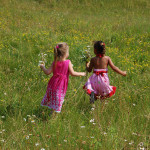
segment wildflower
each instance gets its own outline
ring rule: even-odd
[[[105,135],[108,133],[104,132],[104,136]]]
[[[85,128],[85,126],[81,126],[81,128]]]
[[[7,95],[7,93],[4,93],[4,95]]]
[[[138,134],[133,132],[132,135],[136,135]]]
[[[132,141],[128,144],[131,145],[135,142]]]
[[[43,148],[41,148],[41,150],[46,150]]]
[[[93,123],[94,126],[96,123]]]
[[[1,130],[4,132],[5,132],[5,129]]]
[[[36,120],[32,120],[31,123],[34,123],[35,121]]]
[[[1,134],[2,134],[1,130],[0,133]]]
[[[136,104],[133,104],[134,107]]]
[[[91,119],[90,121],[91,123],[94,122],[94,119]]]
[[[3,140],[2,138],[1,142],[5,142],[4,138]]]
[[[29,138],[29,136],[26,136],[27,141]]]
[[[5,118],[5,116],[1,116],[1,118]]]
[[[128,140],[125,139],[124,141],[126,142]]]
[[[95,138],[93,136],[90,138]]]
[[[144,145],[143,142],[141,142],[137,145],[142,146]]]
[[[40,143],[36,143],[35,146],[38,146],[39,144]]]
[[[64,142],[67,142],[67,140],[64,140]]]
[[[29,134],[30,137],[32,134]]]
[[[23,118],[25,122],[26,122],[26,118]]]
[[[30,117],[30,115],[27,115],[27,117]]]
[[[36,115],[31,115],[34,117],[36,117]]]
[[[92,112],[95,108],[91,108]]]

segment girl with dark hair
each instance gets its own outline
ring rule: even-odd
[[[116,88],[116,87],[110,85],[109,83],[108,72],[108,68],[107,70],[108,65],[116,72],[124,76],[126,76],[126,71],[123,71],[119,69],[119,68],[114,65],[110,57],[109,56],[105,56],[105,43],[101,41],[96,41],[94,44],[94,52],[96,56],[92,58],[91,58],[90,62],[86,64],[87,68],[86,68],[88,72],[91,72],[93,68],[93,75],[89,77],[88,81],[86,83],[83,88],[86,90],[87,94],[91,95],[90,96],[90,103],[94,103],[94,100],[98,98],[103,99],[110,97],[115,94]]]

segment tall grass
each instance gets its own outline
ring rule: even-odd
[[[150,4],[148,0],[137,0],[127,1],[105,0],[101,1],[93,0],[61,0],[42,0],[0,0],[0,7],[0,81],[0,148],[3,149],[90,149],[125,149],[123,150],[132,149],[149,148],[149,126],[150,110],[149,91],[150,71],[149,67],[150,59],[150,34],[149,12]],[[45,93],[48,80],[51,76],[47,76],[42,73],[38,67],[38,62],[41,58],[38,56],[41,52],[47,54],[47,67],[53,62],[53,48],[58,42],[63,41],[68,43],[70,48],[70,54],[69,58],[72,62],[76,71],[85,71],[85,64],[82,60],[82,53],[86,48],[87,44],[92,46],[92,41],[101,39],[106,43],[107,49],[107,53],[116,65],[123,70],[127,70],[128,74],[126,78],[114,73],[109,67],[109,76],[111,85],[117,86],[117,90],[116,95],[103,102],[96,101],[94,106],[89,104],[89,98],[82,89],[82,87],[86,81],[86,78],[82,78],[70,77],[68,89],[65,99],[61,114],[58,114],[54,119],[50,114],[50,110],[40,106],[41,101]],[[94,56],[92,47],[90,55]]]

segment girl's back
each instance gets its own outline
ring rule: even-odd
[[[97,57],[93,57],[91,60],[91,63],[93,63],[93,68],[96,69],[106,69],[108,65],[108,61],[109,59],[108,58],[110,57],[106,56],[101,57],[95,56]]]

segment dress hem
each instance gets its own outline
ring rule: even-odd
[[[99,96],[103,99],[109,98],[110,97],[114,95],[116,91],[116,87],[114,86],[112,86],[112,91],[108,94],[105,96],[98,95],[94,93],[96,98],[97,97]],[[88,90],[84,84],[83,88],[86,92],[89,96],[90,95],[92,91],[89,89]]]

